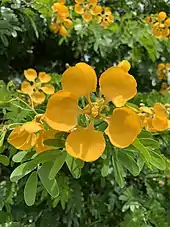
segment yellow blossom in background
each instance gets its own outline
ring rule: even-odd
[[[160,93],[164,93],[165,92],[169,89],[168,86],[169,88],[168,81],[168,73],[170,73],[170,63],[162,63],[158,64],[157,74],[158,78],[158,79],[163,81],[161,84],[161,86]]]
[[[146,130],[153,132],[162,131],[167,130],[169,127],[168,113],[165,106],[160,103],[155,103],[153,108],[145,107],[141,107],[140,110],[144,115],[144,120],[143,125],[145,126]]]
[[[95,130],[93,123],[94,119],[102,119],[108,123],[108,126],[105,132],[108,136],[112,144],[118,147],[123,148],[129,146],[134,141],[141,130],[141,126],[140,117],[131,109],[127,107],[123,107],[125,103],[136,95],[137,91],[136,87],[137,87],[136,81],[133,76],[129,74],[130,65],[126,60],[115,67],[112,67],[107,70],[101,75],[99,80],[100,92],[106,98],[96,98],[96,102],[92,102],[90,98],[90,93],[96,91],[97,83],[97,77],[93,68],[85,63],[79,63],[72,67],[66,69],[62,76],[62,90],[57,92],[53,95],[51,97],[48,102],[46,111],[44,115],[44,119],[51,128],[55,130],[70,132],[70,133],[66,140],[66,151],[73,157],[89,162],[97,160],[102,154],[105,148],[105,141],[102,132]],[[90,118],[90,124],[85,128],[77,125],[77,118],[79,114],[84,114]],[[110,100],[116,107],[113,111],[111,117],[106,117],[102,115],[102,110]],[[78,101],[80,96],[85,96],[88,102],[87,106],[82,109],[78,106]]]
[[[83,21],[90,22],[92,19],[94,14],[93,13],[93,9],[96,7],[98,0],[75,0],[75,7],[74,9],[76,13],[82,15],[82,18],[85,20]]]
[[[145,18],[146,23],[151,24],[152,30],[153,35],[154,35],[159,38],[170,38],[170,18],[167,18],[167,14],[166,13],[162,11],[163,12],[159,12],[156,16],[149,16]]]
[[[59,33],[62,37],[68,36],[68,29],[71,29],[73,24],[71,19],[69,17],[69,10],[67,6],[65,4],[64,6],[65,2],[66,1],[62,1],[62,0],[55,3],[52,5],[52,9],[54,13],[54,16],[52,24],[50,26],[51,30],[55,33]]]
[[[111,8],[106,7],[104,8],[102,13],[98,15],[98,19],[97,17],[99,23],[104,27],[106,27],[110,24],[114,23],[114,18],[110,9]]]
[[[29,70],[24,70],[24,75],[27,80],[28,81],[23,81],[23,83],[21,85],[21,91],[29,96],[33,103],[38,104],[42,104],[44,101],[47,93],[49,96],[55,92],[55,89],[53,85],[47,83],[51,80],[51,76],[50,76],[44,72],[39,72],[38,76],[37,73],[34,69],[27,69]]]

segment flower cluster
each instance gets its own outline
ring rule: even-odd
[[[156,37],[161,38],[165,37],[170,38],[170,18],[167,18],[167,14],[166,13],[162,11],[163,12],[159,12],[157,16],[149,16],[145,18],[145,21],[150,24],[151,24],[152,28],[152,32]]]
[[[65,143],[66,150],[71,156],[87,162],[91,162],[97,160],[104,152],[106,145],[105,137],[108,138],[113,146],[120,148],[125,148],[132,144],[141,131],[143,127],[150,131],[161,131],[169,128],[168,114],[165,107],[159,103],[155,104],[154,108],[150,108],[143,106],[140,107],[140,111],[131,107],[126,103],[137,94],[137,84],[135,78],[129,74],[130,67],[130,63],[124,60],[116,66],[113,66],[103,72],[99,79],[99,93],[96,91],[98,82],[96,74],[93,68],[87,64],[82,62],[66,69],[62,76],[61,85],[62,83],[62,90],[58,91],[49,98],[46,109],[44,114],[35,116],[35,119],[15,128],[11,133],[7,141],[19,150],[26,150],[35,147],[36,151],[40,152],[52,149],[44,144],[44,139],[54,138],[58,132],[66,132],[67,136]],[[107,126],[104,132],[98,130],[95,122],[99,120],[105,122]],[[86,120],[86,127],[80,126],[78,119],[83,115]],[[84,99],[83,105],[80,105],[80,100]],[[91,98],[91,93],[93,93],[93,101]]]
[[[114,19],[111,11],[110,8],[107,7],[103,8],[99,5],[97,5],[98,0],[75,0],[76,4],[75,5],[75,11],[76,13],[81,15],[85,22],[89,22],[93,19],[96,19],[98,23],[99,23],[103,26],[106,27],[114,22]]]
[[[50,76],[44,72],[39,72],[38,76],[37,73],[34,69],[27,69],[29,70],[24,70],[24,75],[27,80],[23,81],[23,82],[21,85],[21,91],[25,94],[29,95],[30,98],[33,103],[38,104],[42,104],[44,101],[46,96],[44,95],[46,94],[50,95],[54,93],[55,91],[55,89],[53,85],[47,83],[51,80],[51,76]]]
[[[52,31],[55,33],[59,33],[62,36],[68,36],[68,29],[71,29],[73,24],[72,21],[69,16],[69,10],[67,6],[65,4],[65,0],[59,0],[58,2],[53,4],[52,7],[52,11],[53,9],[54,15],[53,20],[51,26],[50,26]]]
[[[160,92],[162,93],[166,92],[169,88],[169,85],[168,85],[170,82],[169,78],[170,76],[170,63],[160,63],[158,66],[157,73],[158,79],[162,81],[161,86],[161,88]]]

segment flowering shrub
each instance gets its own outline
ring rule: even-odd
[[[169,85],[170,83],[169,76],[168,76],[170,72],[170,64],[168,63],[160,63],[158,66],[157,72],[158,80],[162,81],[161,86],[160,92],[163,93],[169,90]]]

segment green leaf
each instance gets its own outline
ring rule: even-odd
[[[57,174],[62,167],[66,159],[67,154],[65,151],[63,152],[59,155],[57,157],[49,173],[49,179],[54,179]]]
[[[0,137],[0,147],[2,147],[4,142],[5,134],[6,136],[6,131],[2,132],[2,133]]]
[[[48,161],[52,161],[56,159],[58,156],[59,154],[60,156],[61,151],[56,149],[52,149],[54,150],[51,150],[40,153],[39,152],[38,156],[36,152],[35,156],[34,161],[39,164],[42,163],[44,163]]]
[[[135,176],[139,175],[139,168],[136,162],[127,152],[124,152],[120,150],[118,152],[118,159],[121,164],[127,169],[128,169],[131,174]]]
[[[38,165],[36,161],[35,163],[33,159],[32,161],[26,162],[20,165],[15,169],[14,170],[11,174],[10,179],[13,182],[15,182],[19,180],[25,176],[37,167],[37,165]]]
[[[27,181],[24,189],[24,199],[26,203],[28,206],[32,206],[34,204],[36,196],[37,190],[37,172],[35,171],[33,172],[32,172]]]
[[[123,188],[125,184],[125,181],[123,175],[124,177],[124,171],[122,167],[119,162],[118,162],[114,156],[112,156],[112,161],[114,172],[116,182],[118,183],[121,188]]]
[[[146,147],[142,144],[138,138],[136,138],[136,139],[133,143],[132,145],[138,150],[139,150],[141,154],[144,159],[144,160],[146,163],[149,168],[150,166],[150,164],[149,163],[151,159],[151,156],[149,152]]]
[[[139,140],[141,138],[152,138],[152,136],[151,132],[144,130],[142,130],[140,134],[138,136]]]
[[[65,146],[65,140],[57,139],[47,139],[49,140],[44,140],[44,144],[50,146],[57,148],[64,148]]]
[[[101,174],[104,178],[105,177],[108,175],[109,171],[109,159],[107,158],[108,159],[104,159],[102,163]]]
[[[157,168],[157,169],[164,170],[166,169],[166,163],[164,157],[163,157],[157,153],[153,151],[151,153],[151,158],[150,162],[153,166]]]
[[[0,164],[1,162],[4,166],[8,166],[9,164],[9,158],[8,157],[4,155],[0,155]]]
[[[77,164],[75,158],[74,158],[68,154],[67,155],[66,162],[69,169],[74,178],[78,179],[81,175],[81,170]]]
[[[53,164],[53,162],[47,162],[43,163],[41,167],[40,167],[38,171],[38,175],[40,179],[42,184],[49,194],[53,197],[57,197],[59,194],[59,189],[56,179],[49,179],[48,177]]]
[[[17,163],[29,160],[33,155],[34,154],[36,153],[33,151],[27,152],[29,151],[21,151],[17,153],[13,156],[12,160]]]
[[[155,149],[159,149],[160,147],[160,143],[153,139],[149,138],[141,138],[139,139],[140,141],[145,147]]]

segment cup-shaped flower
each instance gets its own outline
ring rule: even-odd
[[[66,149],[68,153],[74,157],[88,162],[96,160],[101,156],[105,148],[105,141],[102,132],[96,131],[93,125],[93,119],[103,119],[109,124],[105,132],[108,136],[112,144],[118,147],[123,148],[129,146],[135,139],[141,130],[141,125],[140,118],[133,110],[126,107],[122,107],[127,101],[136,95],[136,80],[128,72],[129,68],[129,64],[125,61],[116,67],[112,67],[104,72],[99,80],[101,96],[103,94],[106,100],[104,101],[100,98],[93,103],[90,99],[90,93],[96,91],[97,83],[97,77],[93,68],[85,63],[78,63],[76,66],[68,68],[62,75],[62,86],[63,90],[57,92],[51,96],[48,102],[46,111],[44,115],[44,118],[51,128],[61,131],[66,131],[70,133],[66,140]],[[111,100],[117,108],[113,110],[113,113],[109,120],[102,116],[101,111],[104,105]],[[77,118],[79,114],[84,114],[91,118],[91,123],[85,128],[78,125]],[[84,95],[89,103],[83,110],[78,105],[78,98]]]

